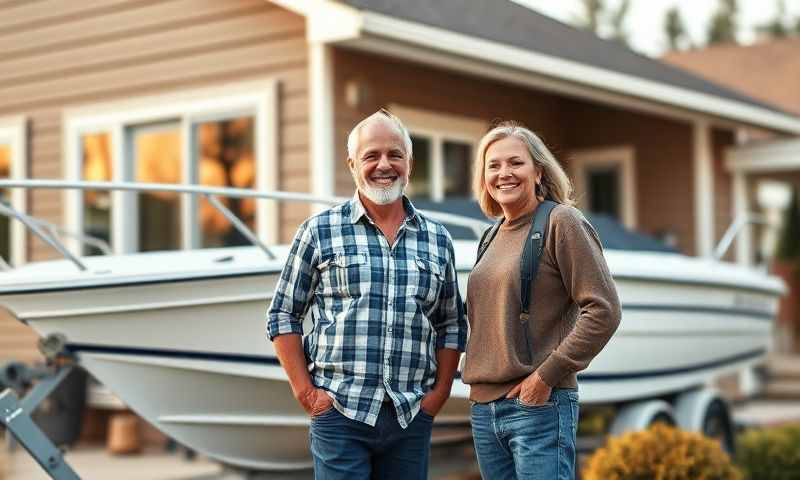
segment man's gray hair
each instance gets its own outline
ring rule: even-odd
[[[381,108],[380,110],[362,120],[350,132],[347,139],[347,150],[349,158],[355,160],[358,147],[360,129],[366,125],[374,121],[383,121],[394,127],[398,132],[403,142],[406,156],[409,161],[412,157],[412,143],[410,135],[408,131],[399,118],[394,115],[386,109]]]

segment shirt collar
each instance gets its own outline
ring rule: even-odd
[[[405,223],[409,229],[415,230],[421,227],[420,215],[409,199],[404,194],[402,200],[406,215]],[[353,197],[350,201],[350,219],[351,223],[355,224],[363,217],[369,218],[368,214],[359,197],[358,191],[356,191]]]

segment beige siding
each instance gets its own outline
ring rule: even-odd
[[[17,321],[6,311],[0,310],[0,365],[8,361],[14,360],[28,363],[43,360],[36,347],[37,335],[31,328]]]
[[[277,77],[281,80],[280,109],[281,132],[279,137],[281,159],[279,188],[308,191],[308,74],[304,19],[263,0],[81,0],[43,0],[0,5],[0,115],[25,115],[29,120],[30,175],[34,178],[63,178],[62,137],[62,116],[64,109],[140,96],[159,94],[258,78]],[[61,194],[56,192],[37,192],[31,196],[30,208],[34,215],[61,223],[63,211]],[[289,236],[309,208],[295,206],[282,209],[281,216]],[[32,238],[30,253],[35,260],[55,256],[49,248]]]

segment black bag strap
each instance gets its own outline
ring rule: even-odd
[[[527,239],[525,244],[520,262],[521,281],[520,292],[521,307],[520,320],[524,322],[528,321],[532,289],[532,286],[537,274],[541,255],[545,244],[550,215],[554,207],[559,204],[550,200],[545,200],[537,206]]]
[[[484,231],[479,242],[477,255],[475,263],[477,265],[483,255],[491,242],[495,237],[500,226],[503,223],[504,219],[502,219]]]

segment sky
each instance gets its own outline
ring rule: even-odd
[[[693,43],[697,45],[705,43],[707,25],[718,4],[718,0],[631,0],[631,5],[626,22],[626,26],[632,47],[639,52],[658,57],[668,45],[663,26],[665,12],[673,5],[677,5],[686,25]],[[773,18],[777,10],[776,0],[739,0],[740,40],[744,43],[752,43],[755,39],[754,26],[765,23]],[[571,23],[575,17],[580,17],[582,10],[582,0],[512,0],[566,23]],[[800,0],[785,0],[787,14],[793,26],[800,16]],[[609,7],[614,8],[619,5],[620,0],[605,0]]]

